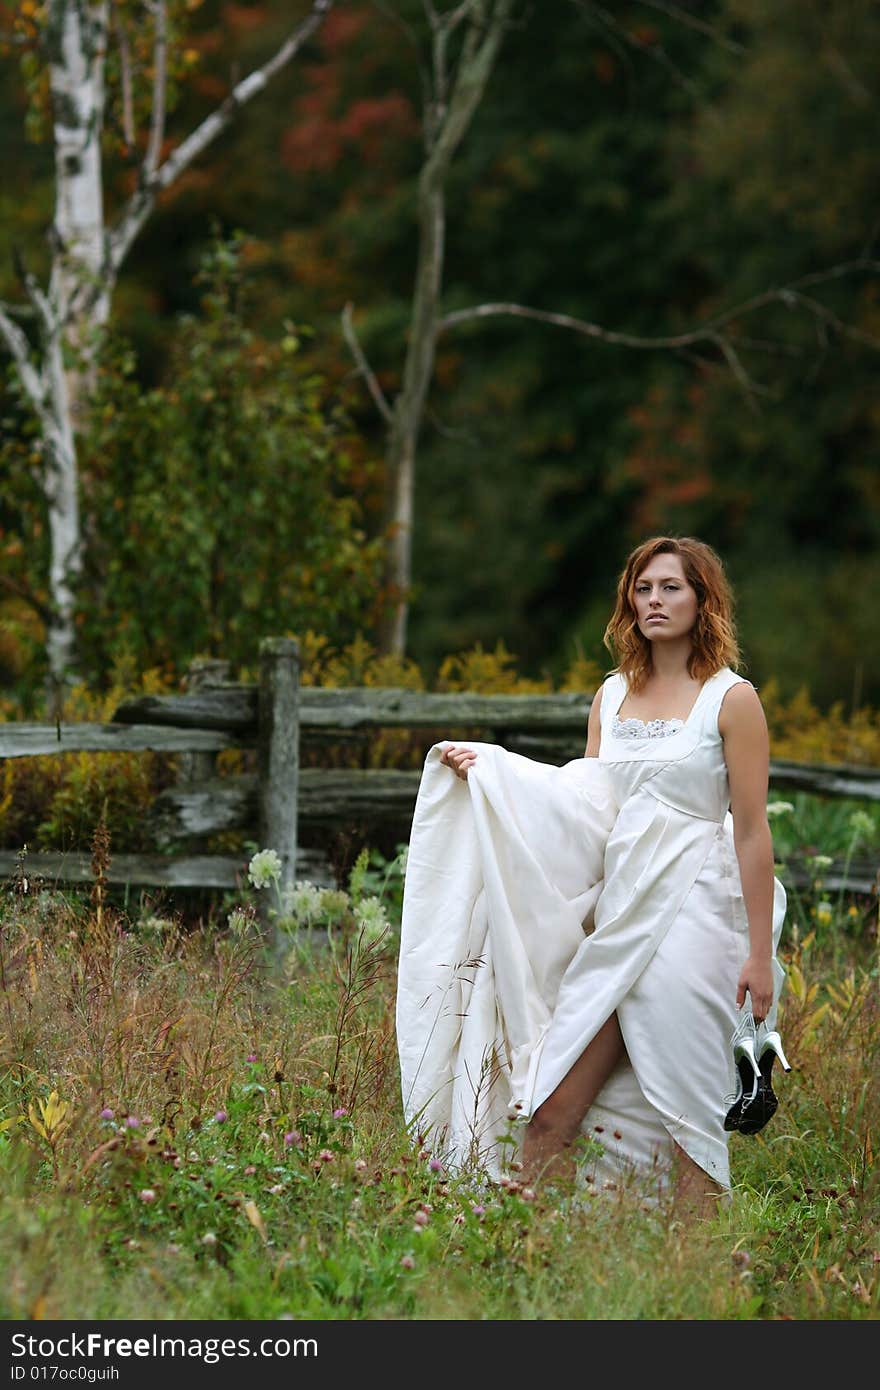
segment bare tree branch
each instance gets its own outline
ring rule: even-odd
[[[150,7],[154,15],[155,30],[153,60],[153,92],[150,133],[143,169],[144,182],[148,184],[153,179],[159,164],[165,129],[167,83],[167,14],[165,0],[156,0]]]
[[[475,9],[475,0],[463,0],[454,10],[445,12],[440,17],[440,24],[450,35],[465,18],[469,17],[470,13]]]
[[[41,415],[45,407],[46,392],[41,376],[32,363],[30,355],[30,344],[25,334],[12,318],[10,307],[0,303],[0,333],[17,365],[20,379],[30,402]]]
[[[118,4],[114,4],[113,9],[114,23],[119,51],[120,63],[120,81],[121,89],[123,138],[130,149],[135,147],[136,135],[134,119],[133,86],[131,52],[124,22],[119,12]]]
[[[363,376],[372,397],[381,415],[390,425],[392,418],[392,411],[378,381],[368,362],[355,333],[352,316],[353,306],[349,301],[345,306],[342,315],[343,330],[346,340],[359,368],[359,374]]]
[[[772,394],[764,387],[760,387],[747,373],[739,356],[735,349],[731,340],[725,334],[711,335],[709,340],[716,345],[724,357],[733,375],[741,387],[751,409],[757,411],[755,396],[760,393],[766,396]]]
[[[638,0],[641,4],[665,14],[675,19],[685,27],[691,28],[715,40],[719,45],[736,54],[741,55],[748,52],[747,47],[726,35],[708,21],[702,20],[680,6],[660,0]]]
[[[57,322],[48,298],[39,285],[33,273],[29,270],[19,249],[15,248],[13,252],[13,260],[16,272],[26,292],[35,316],[40,321],[44,336],[48,339],[57,330]]]
[[[446,116],[441,125],[423,176],[429,181],[448,165],[471,121],[482,96],[516,0],[497,0],[492,17],[492,22],[485,27],[485,32],[475,23],[468,28]],[[466,12],[474,8],[474,0],[458,8]]]
[[[17,582],[7,575],[0,572],[0,584],[6,591],[14,596],[23,600],[33,607],[44,623],[48,625],[52,617],[51,609],[45,602],[40,599],[26,582]]]
[[[465,321],[500,315],[515,316],[554,324],[595,339],[638,349],[677,349],[717,337],[728,324],[760,308],[779,302],[788,307],[802,306],[841,332],[880,350],[880,340],[848,325],[823,304],[802,292],[805,287],[829,282],[860,271],[880,273],[880,261],[860,259],[842,263],[823,272],[813,272],[785,286],[764,291],[711,319],[699,328],[680,334],[649,337],[606,329],[593,322],[512,303],[488,303],[446,314],[437,325],[438,334]]]
[[[823,272],[812,272],[789,285],[765,291],[715,317],[699,328],[681,334],[648,337],[606,329],[597,324],[568,315],[544,311],[513,303],[489,303],[447,314],[437,324],[436,337],[447,329],[466,321],[504,315],[534,320],[565,328],[596,340],[636,349],[664,349],[682,351],[702,342],[714,345],[723,356],[752,408],[756,408],[756,395],[768,396],[773,393],[754,380],[746,370],[739,353],[739,348],[752,347],[782,355],[797,355],[797,350],[787,345],[746,338],[736,338],[724,330],[735,321],[763,307],[779,303],[790,309],[801,308],[814,317],[821,347],[827,345],[827,328],[880,351],[880,340],[845,321],[820,301],[803,292],[804,288],[830,282],[860,271],[879,272],[880,262],[859,257],[856,261],[841,263]]]
[[[152,211],[158,193],[169,187],[194,160],[205,151],[229,124],[237,111],[265,88],[274,76],[288,63],[323,22],[333,5],[334,0],[313,0],[311,13],[301,22],[273,57],[238,83],[223,103],[196,128],[134,193],[122,218],[111,235],[111,252],[114,271],[118,271],[130,247]]]

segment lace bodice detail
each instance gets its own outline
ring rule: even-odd
[[[684,727],[685,721],[681,719],[656,719],[646,722],[634,717],[630,717],[622,720],[615,715],[612,722],[612,735],[617,738],[625,738],[652,739],[665,737],[676,733]]]

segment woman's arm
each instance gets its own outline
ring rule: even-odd
[[[736,1004],[741,1007],[748,989],[756,1023],[766,1017],[773,1000],[772,947],[773,871],[774,862],[772,838],[766,813],[769,772],[769,738],[764,711],[757,693],[749,683],[740,682],[729,690],[722,703],[718,721],[729,778],[731,809],[734,825],[734,839],[749,927],[750,952],[738,980]]]
[[[601,705],[602,687],[600,686],[593,698],[589,709],[587,740],[584,757],[598,757],[601,733]]]

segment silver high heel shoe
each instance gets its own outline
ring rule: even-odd
[[[772,1072],[774,1061],[778,1057],[785,1072],[791,1071],[791,1067],[786,1058],[778,1030],[768,1030],[762,1023],[757,1044],[757,1056],[760,1078],[757,1094],[749,1102],[742,1105],[738,1128],[743,1134],[754,1134],[764,1127],[778,1107],[778,1100],[772,1088]]]
[[[756,1051],[757,1043],[756,1028],[751,1010],[743,1012],[732,1037],[733,1057],[738,1077],[738,1090],[725,1116],[723,1127],[726,1131],[741,1129],[744,1116],[749,1112],[753,1119],[757,1118],[754,1107],[761,1096],[762,1076]]]

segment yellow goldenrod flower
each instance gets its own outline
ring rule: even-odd
[[[71,1103],[60,1099],[57,1091],[53,1090],[46,1102],[39,1097],[36,1102],[30,1102],[28,1106],[28,1114],[31,1124],[36,1131],[53,1149],[70,1122]]]

